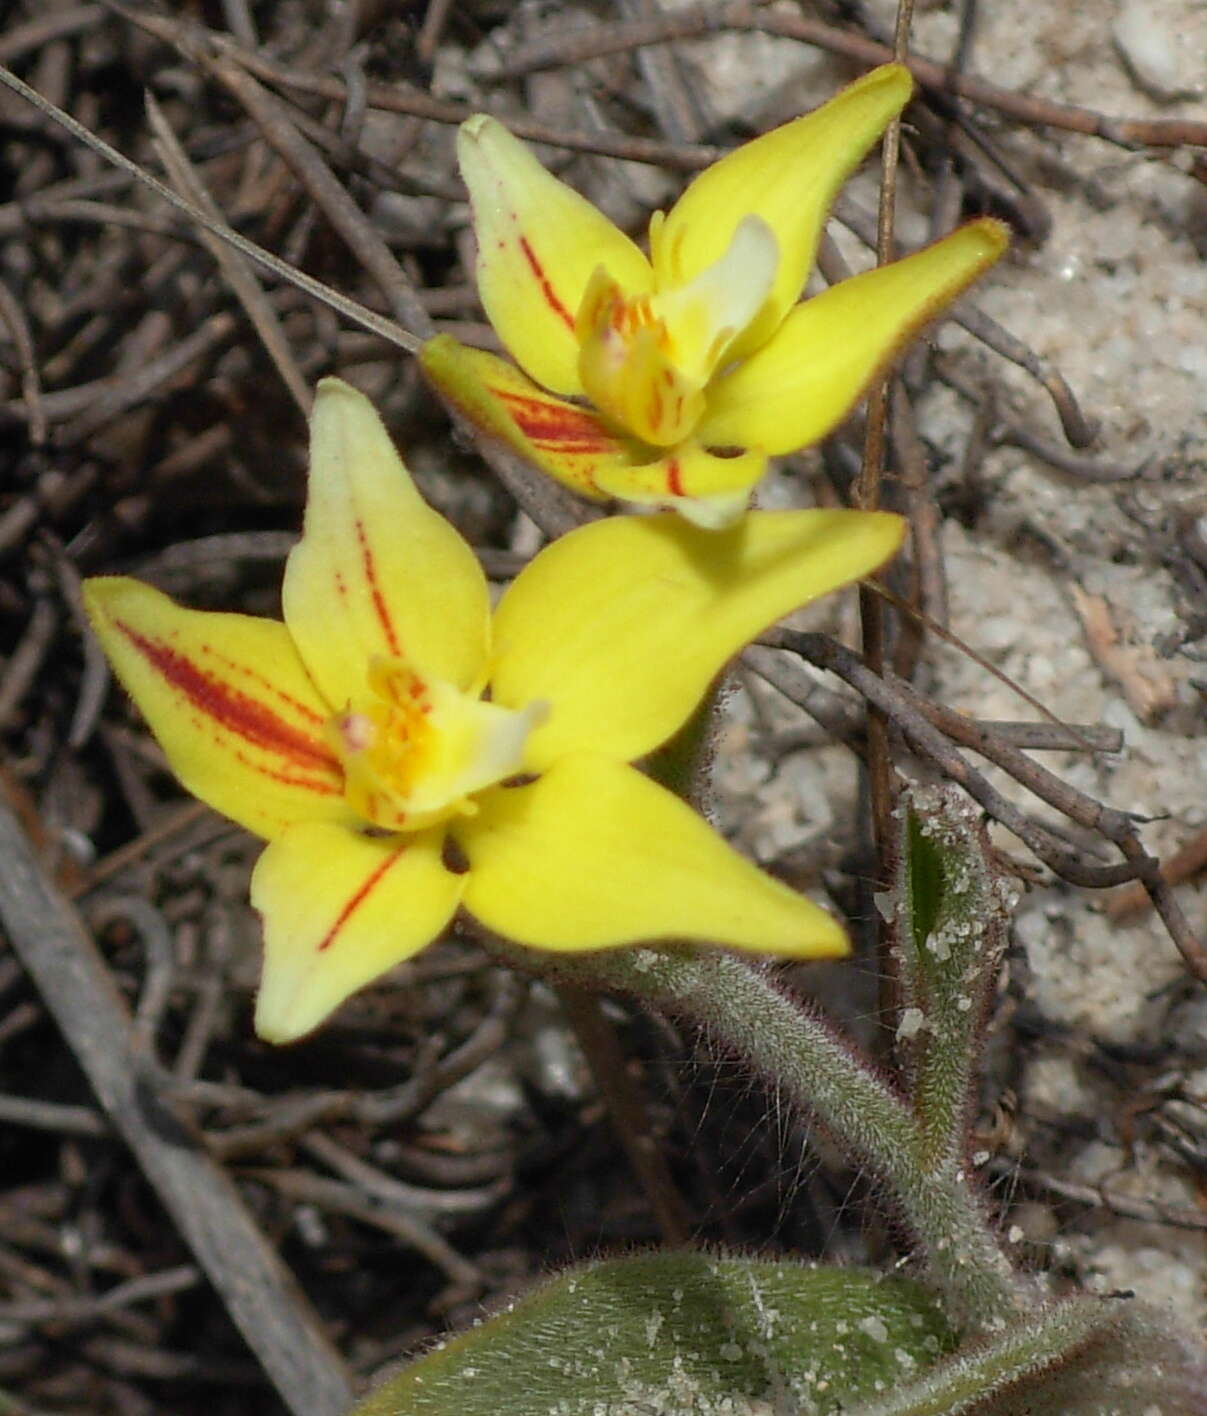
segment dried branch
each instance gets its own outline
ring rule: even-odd
[[[105,1110],[131,1150],[287,1405],[299,1416],[340,1416],[351,1400],[351,1384],[320,1323],[275,1250],[254,1223],[229,1177],[208,1157],[200,1140],[158,1094],[146,1055],[138,1049],[132,1021],[97,950],[66,901],[47,878],[11,811],[0,805],[0,915],[13,947],[36,983]]]

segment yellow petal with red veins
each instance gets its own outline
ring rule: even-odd
[[[768,625],[815,598],[873,571],[898,548],[903,534],[902,519],[892,514],[839,510],[752,512],[728,530],[703,531],[674,516],[615,517],[576,529],[544,548],[502,596],[495,618],[496,661],[491,681],[494,702],[515,709],[540,698],[550,705],[549,719],[530,734],[526,756],[528,770],[541,770],[566,753],[591,750],[628,762],[653,750],[684,722],[726,661]]]
[[[549,173],[518,139],[492,118],[479,113],[461,125],[457,140],[458,161],[470,196],[478,245],[477,274],[480,297],[488,318],[510,352],[531,377],[559,394],[582,393],[578,378],[578,345],[574,333],[575,315],[592,273],[601,264],[631,295],[650,291],[654,282],[649,263],[636,245],[587,200]]]
[[[741,358],[764,343],[799,296],[814,259],[821,228],[836,193],[889,122],[909,100],[914,85],[906,68],[890,63],[868,73],[819,108],[741,146],[696,177],[664,219],[651,222],[651,253],[659,288],[689,282],[722,256],[743,217],[755,213],[769,225],[779,244],[780,259],[775,281],[764,311],[732,346],[731,356]]]
[[[482,676],[489,642],[489,597],[485,579],[474,553],[451,525],[422,499],[370,401],[337,379],[324,379],[319,385],[312,416],[309,484],[303,536],[288,558],[282,594],[285,619],[309,672],[336,709],[365,691],[370,663],[374,656],[404,659],[420,673],[466,688]]]
[[[628,443],[613,434],[595,412],[546,393],[511,364],[488,353],[463,346],[449,336],[441,334],[424,344],[419,357],[424,373],[446,403],[483,432],[506,445],[547,474],[581,495],[597,501],[607,500],[597,481],[602,473],[631,464],[636,455]]]
[[[331,711],[306,673],[285,625],[265,619],[186,610],[152,587],[127,578],[105,577],[85,581],[84,602],[89,618],[117,675],[143,714],[184,786],[207,804],[260,836],[272,838],[296,821],[349,819],[340,766],[324,738],[324,724]]]
[[[439,830],[403,837],[368,836],[324,823],[298,825],[270,844],[256,865],[251,881],[251,902],[264,918],[265,958],[255,1017],[258,1035],[274,1043],[289,1042],[312,1030],[350,995],[437,938],[450,921],[459,901],[464,878],[448,872],[441,862],[443,833]]]
[[[588,398],[604,415],[636,439],[653,446],[671,446],[688,436],[705,408],[702,380],[686,377],[674,361],[665,327],[651,314],[649,297],[628,300],[622,288],[600,267],[587,288],[577,324],[582,342],[579,364],[580,380]]]
[[[1007,245],[1006,227],[993,219],[983,219],[964,226],[942,240],[906,258],[840,282],[794,309],[768,344],[711,386],[708,409],[697,435],[712,445],[758,445],[773,455],[804,447],[826,435],[846,416],[866,388],[910,338],[1001,256]]]
[[[690,441],[655,462],[597,474],[599,489],[630,504],[672,510],[696,526],[716,530],[732,525],[746,510],[752,490],[764,474],[768,459],[762,452],[752,451],[729,457],[718,457]]]
[[[556,952],[598,949],[645,941],[692,939],[796,958],[841,956],[849,950],[843,931],[826,913],[740,856],[682,801],[626,764],[588,754],[575,754],[559,760],[534,785],[496,789],[483,798],[480,816],[453,829],[470,862],[464,906],[489,929],[521,944]]]

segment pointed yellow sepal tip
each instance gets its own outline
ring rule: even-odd
[[[886,101],[896,103],[899,109],[904,107],[913,96],[916,86],[910,70],[902,63],[892,61],[876,67],[854,81],[839,93],[838,97],[851,100],[860,95],[866,95],[874,90],[882,93]]]
[[[566,953],[669,940],[694,940],[754,953],[801,959],[840,957],[850,952],[845,932],[826,912],[737,853],[690,806],[628,765],[587,752],[562,755],[533,784],[484,796],[481,816],[453,828],[471,867],[465,878],[465,908],[492,931],[537,949]]]
[[[1008,246],[1008,230],[1000,221],[984,217],[903,258],[841,281],[792,309],[772,341],[713,383],[707,412],[696,433],[700,441],[719,446],[756,446],[774,456],[811,445],[832,431],[905,345],[1000,257]]]
[[[970,251],[978,242],[982,249],[982,257],[978,263],[978,273],[982,272],[999,259],[1009,247],[1010,239],[1010,230],[1006,223],[999,219],[990,217],[981,217],[960,228],[968,242]]]

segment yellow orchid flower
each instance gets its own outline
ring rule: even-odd
[[[669,213],[655,212],[649,231],[650,258],[588,202],[549,173],[496,119],[476,114],[458,132],[458,153],[478,243],[477,274],[482,306],[518,366],[439,335],[420,352],[426,374],[452,407],[559,481],[588,498],[670,507],[702,527],[728,526],[743,510],[770,457],[810,445],[834,429],[898,349],[1004,252],[1007,237],[1001,222],[982,219],[893,264],[857,275],[798,305],[827,212],[839,187],[913,91],[906,68],[890,63],[870,72],[823,106],[740,147],[695,178]]]
[[[871,571],[897,549],[903,526],[893,515],[834,510],[755,514],[729,532],[707,535],[670,516],[611,519],[578,529],[540,552],[506,591],[492,617],[487,583],[475,555],[450,524],[424,503],[369,401],[338,379],[321,382],[312,419],[310,481],[303,536],[285,566],[282,622],[186,609],[133,578],[89,579],[84,602],[105,651],[188,790],[269,842],[252,875],[251,900],[265,920],[265,959],[255,1026],[270,1041],[289,1041],[312,1029],[352,992],[437,938],[461,905],[488,930],[539,950],[602,949],[636,941],[689,938],[790,956],[839,955],[847,948],[842,931],[825,913],[739,856],[681,801],[628,764],[659,746],[683,724],[727,659],[766,625],[798,605]]]

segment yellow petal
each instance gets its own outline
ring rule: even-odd
[[[592,273],[600,265],[632,295],[652,289],[651,266],[636,245],[588,201],[549,173],[520,141],[495,120],[479,113],[460,126],[457,142],[460,169],[470,195],[478,244],[477,277],[483,308],[506,347],[532,378],[558,393],[581,393],[578,377],[578,346],[574,334],[575,315]]]
[[[596,413],[548,394],[512,365],[488,353],[464,346],[443,334],[425,343],[420,354],[421,368],[443,399],[476,427],[505,444],[548,475],[582,496],[598,501],[607,499],[597,482],[601,473],[628,465],[637,455],[628,444],[610,431]]]
[[[652,310],[664,323],[677,368],[703,385],[723,363],[727,362],[738,337],[764,308],[776,281],[780,263],[778,242],[768,223],[752,213],[739,221],[730,243],[720,258],[691,280],[651,299]]]
[[[485,579],[474,553],[450,524],[423,501],[373,407],[363,395],[337,379],[324,379],[319,386],[312,416],[309,486],[303,538],[288,557],[282,594],[285,619],[309,671],[330,702],[338,708],[365,691],[371,657],[403,658],[422,674],[466,688],[482,675],[489,641],[489,598]]]
[[[245,616],[191,611],[175,605],[166,595],[133,579],[104,577],[85,581],[84,602],[91,622],[116,673],[140,709],[184,786],[206,803],[258,835],[271,838],[298,820],[348,820],[340,767],[324,738],[324,725],[330,711],[307,674],[284,624]]]
[[[730,526],[745,512],[751,492],[765,471],[768,459],[762,452],[747,452],[733,457],[719,457],[690,441],[653,463],[598,472],[596,480],[601,491],[634,505],[672,510],[692,524],[712,531]]]
[[[441,863],[442,830],[401,837],[366,836],[341,827],[318,823],[298,825],[270,844],[251,876],[251,902],[264,919],[265,958],[254,1023],[259,1036],[276,1043],[289,1042],[312,1030],[355,991],[432,942],[449,923],[460,897],[463,878],[447,871]]]
[[[848,951],[844,932],[823,910],[747,862],[680,800],[627,765],[593,755],[575,754],[559,760],[534,785],[496,789],[483,798],[481,815],[453,829],[470,862],[464,899],[467,909],[488,928],[523,945],[556,951],[599,949],[643,941],[694,939],[795,958],[840,956]]]
[[[919,329],[1002,255],[1008,239],[1002,223],[984,218],[964,226],[941,241],[892,264],[863,273],[831,287],[793,310],[770,342],[711,386],[708,409],[698,428],[697,437],[712,445],[757,445],[773,455],[809,445],[827,434],[843,419],[874,378]]]
[[[868,73],[819,108],[740,147],[696,177],[666,217],[651,224],[651,251],[659,289],[688,282],[721,257],[743,218],[755,213],[769,225],[779,244],[780,262],[765,310],[730,350],[738,358],[763,344],[798,297],[813,262],[820,229],[836,193],[884,128],[909,100],[914,85],[906,68],[890,63]]]
[[[530,734],[526,759],[529,770],[539,770],[569,751],[595,751],[629,761],[652,751],[684,722],[726,661],[770,623],[820,595],[871,572],[897,549],[904,531],[900,517],[891,514],[836,510],[752,512],[730,529],[706,532],[669,515],[612,518],[576,529],[542,550],[506,591],[496,613],[496,663],[492,678],[493,701],[515,709],[540,698],[550,705],[549,719]]]

